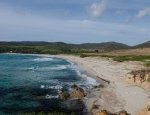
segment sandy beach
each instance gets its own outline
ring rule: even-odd
[[[91,90],[91,91],[85,99],[86,104],[88,109],[96,113],[97,112],[101,110],[107,110],[111,112],[117,112],[123,110],[125,110],[132,115],[136,115],[145,105],[149,100],[150,92],[146,91],[140,87],[133,85],[129,84],[125,81],[125,77],[127,73],[133,71],[131,70],[136,70],[144,68],[140,62],[123,62],[121,63],[112,61],[111,59],[102,58],[98,57],[91,57],[81,58],[77,56],[67,55],[60,55],[55,57],[63,58],[78,64],[80,66],[86,69],[88,73],[93,74],[93,75],[98,78],[96,79],[101,78],[111,82],[107,86],[107,87],[100,89],[95,89]],[[98,105],[97,109],[93,110],[93,104]]]

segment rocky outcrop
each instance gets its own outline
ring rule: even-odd
[[[71,88],[72,90],[69,92],[61,91],[58,95],[59,99],[63,101],[70,99],[81,99],[86,96],[85,91],[80,87],[76,85],[75,85],[71,86]]]
[[[72,88],[72,92],[70,94],[70,98],[75,99],[81,99],[86,96],[86,95],[83,89],[77,86],[78,85],[73,85]]]
[[[128,111],[124,111],[124,110],[117,113],[112,113],[106,110],[103,110],[99,112],[98,111],[97,115],[131,115],[126,112]]]
[[[62,90],[58,95],[58,96],[60,100],[60,106],[63,110],[77,112],[75,111],[79,112],[83,112],[84,108],[85,108],[84,103],[82,99],[82,98],[86,96],[85,91],[83,89],[76,85],[72,85],[71,87],[71,91],[67,92],[68,91],[64,91]]]
[[[67,100],[70,96],[70,94],[69,93],[62,90],[58,95],[58,98],[62,101],[63,101]]]
[[[131,83],[132,84],[140,86],[147,90],[150,90],[150,69],[148,70],[139,70],[133,71],[127,74],[126,78],[127,82]]]

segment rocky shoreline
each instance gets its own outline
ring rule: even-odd
[[[129,114],[134,115],[138,115],[138,113],[145,105],[149,100],[149,98],[150,92],[144,90],[140,87],[138,87],[134,85],[128,84],[125,79],[126,79],[126,75],[130,72],[134,70],[139,70],[144,69],[143,64],[139,62],[121,62],[123,63],[116,62],[110,59],[103,58],[97,57],[91,57],[81,58],[77,56],[67,55],[59,55],[55,57],[62,58],[63,58],[76,63],[87,70],[87,72],[93,75],[92,77],[96,79],[98,83],[102,83],[99,81],[105,82],[106,84],[105,80],[108,81],[106,86],[102,88],[98,88],[92,89],[88,92],[86,97],[84,98],[87,109],[93,113],[93,115],[96,115],[100,112],[104,110],[108,110],[106,111],[111,115],[110,113],[117,115],[122,111],[126,110]],[[104,115],[106,114],[98,114],[100,115]]]
[[[142,115],[144,114],[139,114],[139,112],[143,107],[148,113],[150,109],[147,109],[147,105],[145,108],[146,102],[147,104],[150,100],[149,95],[150,97],[150,92],[145,90],[137,85],[129,84],[126,81],[126,75],[131,72],[135,70],[139,70],[146,69],[143,67],[143,63],[137,62],[121,62],[121,63],[113,61],[114,60],[104,58],[96,57],[91,57],[81,58],[77,56],[69,55],[58,55],[53,57],[62,58],[65,59],[71,62],[73,62],[84,68],[87,72],[88,73],[93,75],[92,77],[96,79],[98,83],[106,83],[105,87],[99,88],[96,85],[95,88],[91,89],[90,90],[86,92],[86,97],[82,98],[85,106],[88,111],[94,115],[118,115],[121,113],[119,112],[124,112],[123,115],[128,113],[132,115]],[[41,56],[48,57],[52,57],[51,55],[39,55]],[[145,114],[148,115],[150,114]]]
[[[65,111],[69,111],[74,113],[78,115],[130,115],[127,111],[123,110],[120,111],[115,113],[111,113],[110,111],[104,110],[101,108],[101,105],[99,105],[98,106],[97,101],[94,101],[90,110],[86,107],[86,100],[87,102],[86,98],[90,98],[88,97],[91,96],[91,91],[94,92],[92,91],[96,90],[101,92],[102,89],[108,86],[104,85],[106,86],[102,85],[103,84],[93,86],[93,88],[86,92],[80,87],[74,84],[71,88],[72,90],[68,92],[62,90],[58,95],[59,95],[58,98],[61,102],[61,108],[65,110]]]

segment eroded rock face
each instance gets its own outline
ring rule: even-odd
[[[143,87],[145,89],[150,90],[150,70],[135,70],[137,71],[133,71],[127,74],[126,79],[128,83],[129,81],[129,83],[137,85]]]

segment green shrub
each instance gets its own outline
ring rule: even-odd
[[[80,56],[81,58],[88,57],[86,54],[81,54]]]
[[[145,65],[146,67],[150,67],[150,62],[146,62]]]
[[[121,62],[126,61],[141,61],[145,62],[146,60],[150,60],[150,56],[117,56],[112,59],[115,61]]]

